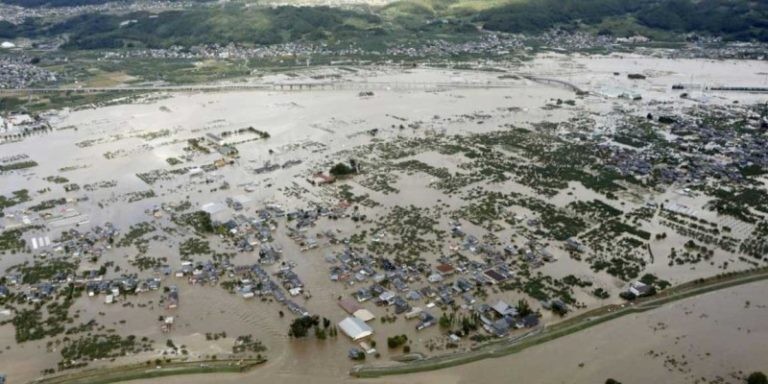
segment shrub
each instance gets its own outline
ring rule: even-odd
[[[349,175],[355,173],[354,169],[348,165],[344,163],[337,163],[337,164],[333,166],[330,170],[330,174],[334,175],[335,176],[342,176]]]
[[[388,346],[390,348],[396,348],[401,346],[405,344],[408,340],[408,339],[407,335],[402,334],[404,335],[398,335],[391,337],[390,336],[387,340]]]
[[[622,291],[619,295],[621,298],[630,301],[636,299],[636,295],[631,292],[627,291],[623,292]]]

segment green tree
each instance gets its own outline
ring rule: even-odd
[[[768,377],[762,372],[753,372],[748,376],[747,380],[747,384],[768,384]]]
[[[344,163],[338,163],[330,169],[330,173],[335,176],[343,176],[351,174],[355,172],[353,168],[348,165]]]
[[[529,304],[526,299],[520,299],[517,304],[517,310],[520,317],[524,317],[532,313],[533,312]]]
[[[311,328],[319,325],[319,318],[316,316],[304,316],[293,320],[289,328],[289,336],[297,338],[302,338],[307,336],[308,332]]]
[[[408,340],[408,339],[407,335],[401,334],[403,335],[398,335],[391,337],[390,336],[387,340],[388,346],[390,348],[396,348],[405,344]]]
[[[450,317],[445,313],[443,313],[439,319],[439,326],[442,328],[449,328],[451,327],[453,322],[452,320],[452,316]]]

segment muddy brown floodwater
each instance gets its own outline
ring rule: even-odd
[[[768,282],[758,282],[679,301],[655,310],[614,320],[524,351],[520,353],[431,372],[370,379],[356,379],[345,376],[348,364],[339,364],[340,359],[321,354],[322,348],[307,346],[303,349],[308,354],[298,359],[277,359],[244,375],[211,375],[174,377],[141,382],[154,384],[251,383],[298,384],[303,383],[338,383],[467,384],[531,382],[540,383],[602,383],[609,377],[625,383],[711,383],[739,383],[750,372],[768,368],[768,298]]]
[[[310,202],[329,201],[335,187],[312,188],[305,177],[339,159],[338,153],[372,142],[369,130],[378,129],[377,141],[424,137],[441,131],[449,136],[489,132],[508,126],[530,127],[539,121],[562,122],[581,115],[591,116],[599,129],[616,107],[638,116],[655,101],[670,102],[670,110],[698,105],[764,101],[765,96],[696,92],[682,102],[670,84],[686,81],[725,85],[753,84],[762,81],[766,63],[744,61],[669,60],[635,56],[542,55],[512,72],[557,77],[596,93],[579,100],[578,107],[544,108],[552,100],[575,98],[569,90],[522,79],[506,80],[508,89],[378,90],[368,99],[353,91],[285,92],[240,92],[177,94],[149,102],[60,113],[50,133],[3,145],[0,154],[25,154],[40,164],[32,169],[1,175],[0,194],[7,195],[20,189],[53,191],[34,194],[30,205],[50,198],[67,197],[67,204],[52,209],[46,217],[29,213],[31,221],[45,228],[25,233],[25,239],[56,236],[79,223],[82,231],[109,221],[126,233],[130,225],[147,220],[159,228],[172,226],[168,215],[154,217],[149,214],[154,206],[188,199],[193,209],[234,196],[248,194],[243,212],[251,215],[267,203],[279,203],[287,210],[307,207]],[[179,286],[180,308],[168,313],[159,303],[161,292],[148,292],[110,306],[100,297],[78,299],[72,308],[81,323],[92,319],[119,334],[154,339],[154,350],[112,361],[93,361],[88,367],[104,367],[161,358],[167,338],[186,347],[194,359],[230,351],[235,337],[248,334],[266,344],[269,362],[243,375],[224,374],[170,377],[141,383],[327,383],[350,382],[395,383],[603,383],[609,376],[625,383],[683,383],[736,382],[745,371],[768,370],[768,283],[757,283],[682,301],[653,311],[616,320],[513,355],[428,373],[363,380],[349,378],[348,348],[358,346],[345,338],[291,340],[286,336],[291,315],[280,318],[278,312],[286,308],[272,301],[245,300],[218,287],[193,286],[170,276],[162,284]],[[316,250],[304,251],[280,229],[273,236],[313,297],[295,299],[301,306],[336,323],[346,316],[335,302],[359,287],[330,282],[325,256],[342,248],[325,244]],[[136,174],[213,163],[220,155],[189,153],[187,139],[251,126],[269,133],[271,138],[240,145],[238,164],[207,173],[210,183],[185,175],[145,184]],[[400,175],[393,184],[400,192],[386,195],[349,181],[355,193],[366,193],[381,206],[361,209],[372,217],[404,203],[426,208],[441,205],[452,211],[466,204],[459,193],[448,196],[430,187],[431,178],[417,173]],[[46,340],[15,344],[13,324],[0,325],[0,372],[8,374],[10,383],[31,381],[59,361],[59,350],[46,351]],[[657,257],[645,269],[675,284],[721,272],[724,260],[735,270],[749,268],[733,255],[718,251],[710,264],[667,266],[668,249],[682,246],[686,239],[671,232],[668,238],[651,244]],[[569,258],[562,247],[551,247],[556,260],[540,270],[558,279],[569,274],[584,277],[610,292],[612,299],[601,301],[581,291],[575,297],[590,308],[619,301],[616,294],[628,283]],[[379,68],[362,71],[350,79],[389,82],[499,82],[498,73],[421,69],[411,70]],[[415,322],[400,317],[393,323],[371,322],[383,363],[401,351],[387,351],[386,336],[408,333],[414,351],[425,352],[429,340],[446,337],[435,327],[416,333]],[[731,225],[725,219],[702,209],[707,199],[671,191],[654,194],[642,191],[621,201],[624,212],[654,200],[701,218]],[[179,236],[148,241],[148,255],[164,258],[174,270],[180,265]],[[96,268],[107,260],[128,272],[139,272],[127,262],[137,253],[132,247],[107,249],[98,264],[83,259],[78,272]],[[408,157],[455,173],[468,159],[427,151]],[[575,200],[590,200],[602,196],[575,183],[550,201],[560,208]],[[340,239],[360,228],[349,220],[332,223],[325,218],[311,231],[314,236],[322,229],[338,230]],[[34,251],[0,256],[0,274],[13,265],[30,260]],[[59,175],[84,187],[80,191],[64,193],[44,177]],[[512,182],[486,186],[488,190],[535,195],[531,188]],[[264,174],[253,171],[269,160],[279,164],[302,159],[301,165]],[[485,300],[515,302],[523,295],[494,289]],[[618,88],[643,93],[644,101],[620,100],[610,95]],[[159,315],[176,316],[176,326],[169,334],[160,333]],[[525,242],[515,226],[498,233],[501,239]],[[258,255],[242,252],[233,257],[234,264],[255,264]],[[127,202],[127,194],[155,190],[155,197]],[[649,80],[638,83],[627,79],[626,72],[645,73]],[[390,310],[368,303],[364,306],[380,318]],[[482,237],[483,228],[465,222],[464,231]],[[752,228],[735,224],[734,237],[744,238]],[[229,337],[211,342],[204,334],[226,331]],[[521,208],[513,213],[524,221],[532,216],[531,211]],[[170,158],[189,158],[184,165],[169,165]],[[470,118],[478,114],[489,115],[482,125]],[[400,124],[420,123],[420,129],[396,128]],[[433,252],[422,256],[433,265],[438,256]],[[440,228],[448,228],[449,217],[440,217]],[[646,229],[663,229],[656,218]],[[227,180],[231,189],[211,189]],[[86,191],[85,185],[112,184]],[[211,243],[216,251],[227,251],[221,244]],[[304,192],[290,194],[300,182]],[[554,321],[547,310],[542,321]],[[272,274],[278,266],[265,267]]]

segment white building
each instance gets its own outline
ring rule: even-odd
[[[639,281],[634,281],[636,282],[631,282],[630,285],[629,292],[630,292],[636,296],[639,297],[647,295],[651,292],[652,287],[643,283]]]
[[[354,341],[355,341],[371,336],[373,333],[373,329],[369,326],[362,320],[356,317],[347,317],[338,324],[339,329],[352,339]]]

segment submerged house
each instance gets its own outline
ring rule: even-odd
[[[353,295],[358,302],[364,302],[373,298],[373,294],[371,292],[368,288],[361,288],[356,291]]]
[[[653,290],[652,286],[645,284],[639,281],[634,282],[630,283],[629,291],[637,297],[647,296],[651,294]]]
[[[416,327],[417,331],[419,331],[429,327],[434,326],[437,322],[436,318],[429,313],[424,311],[420,311],[418,315],[419,317],[419,322]]]
[[[338,323],[339,329],[348,336],[354,341],[360,340],[370,336],[373,334],[373,329],[369,326],[362,320],[356,317],[348,317]]]

